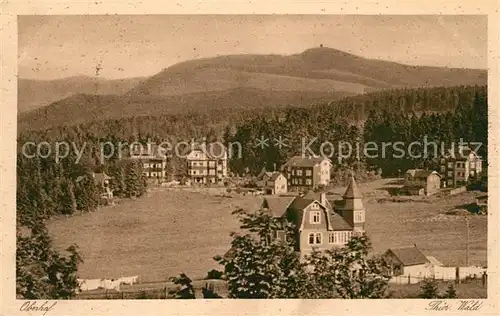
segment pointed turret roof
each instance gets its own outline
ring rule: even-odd
[[[349,183],[347,188],[343,196],[344,199],[349,198],[347,199],[361,198],[363,197],[356,183],[353,175],[351,175]]]

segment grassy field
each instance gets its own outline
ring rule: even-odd
[[[212,257],[224,253],[229,247],[230,239],[229,232],[238,230],[238,221],[230,212],[239,207],[252,210],[260,205],[263,197],[235,195],[231,198],[219,196],[216,190],[202,191],[191,191],[175,189],[155,189],[142,198],[135,200],[126,200],[115,206],[104,208],[88,214],[57,218],[48,225],[56,245],[60,250],[72,243],[78,243],[85,262],[79,267],[79,278],[113,278],[138,275],[144,281],[160,281],[183,272],[192,278],[203,278],[210,269],[221,269]],[[414,201],[384,197],[384,190],[391,187],[391,180],[382,180],[360,185],[365,196],[367,231],[372,240],[375,251],[382,252],[388,248],[416,244],[428,255],[434,256],[447,265],[464,265],[466,227],[463,217],[443,214],[449,210],[474,201],[474,193],[465,193],[458,196],[418,198]],[[487,246],[487,218],[483,216],[470,216],[470,265],[485,265]],[[344,188],[339,188],[336,192],[343,193]]]

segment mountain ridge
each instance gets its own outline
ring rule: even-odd
[[[383,60],[365,58],[331,48],[321,47],[309,49],[299,54],[287,55],[245,55],[228,55],[184,61],[165,68],[153,76],[142,78],[120,79],[104,81],[104,87],[95,94],[93,89],[88,93],[88,80],[84,88],[76,89],[48,105],[33,111],[20,111],[19,120],[23,126],[46,124],[55,125],[65,121],[65,117],[72,117],[78,122],[96,119],[119,118],[137,115],[183,114],[187,112],[206,111],[213,109],[260,108],[264,107],[305,106],[320,102],[327,103],[343,97],[388,89],[470,85],[487,85],[487,71],[474,69],[447,68],[424,66],[414,66]]]

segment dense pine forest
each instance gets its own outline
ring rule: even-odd
[[[427,157],[423,153],[421,158],[413,158],[408,155],[395,160],[394,149],[387,148],[385,156],[373,157],[363,154],[364,143],[373,142],[381,149],[382,143],[401,142],[407,145],[413,142],[435,142],[440,154],[442,145],[446,150],[453,146],[457,147],[460,141],[467,142],[481,142],[482,146],[478,150],[481,156],[486,157],[487,141],[487,90],[485,86],[465,87],[386,91],[345,99],[334,104],[305,108],[288,109],[277,115],[268,114],[260,115],[236,125],[234,133],[226,132],[228,141],[244,144],[242,157],[231,159],[231,167],[234,172],[241,173],[248,169],[252,172],[258,172],[263,166],[268,170],[278,168],[290,157],[302,153],[303,149],[310,148],[314,154],[321,153],[331,157],[336,168],[356,168],[360,170],[381,168],[385,175],[394,175],[409,168],[435,167],[434,147],[429,147]],[[263,148],[255,145],[255,139],[270,139],[270,146]],[[271,141],[281,137],[289,142],[280,149],[278,144]],[[352,150],[350,156],[348,146],[341,143],[350,143]],[[345,159],[338,159],[340,151]],[[360,149],[356,155],[356,144]]]
[[[304,139],[306,145],[315,138],[310,147],[314,153],[320,152],[322,142],[332,143],[322,151],[330,154],[336,169],[354,168],[358,170],[381,169],[385,175],[392,175],[412,167],[431,167],[434,161],[426,157],[415,159],[391,159],[391,148],[385,156],[390,158],[367,158],[361,153],[338,160],[338,143],[362,144],[368,142],[408,142],[428,140],[449,144],[461,140],[479,142],[483,144],[479,151],[486,158],[487,138],[487,86],[460,86],[458,87],[391,90],[356,96],[329,103],[299,108],[246,110],[229,113],[208,112],[182,116],[138,117],[93,122],[72,126],[62,126],[41,131],[22,131],[18,137],[19,153],[25,142],[47,142],[52,145],[64,141],[83,151],[77,164],[77,154],[72,147],[67,157],[56,164],[54,146],[47,158],[36,157],[32,158],[19,154],[17,163],[17,211],[20,224],[29,226],[40,219],[46,219],[55,214],[71,214],[78,211],[94,210],[100,204],[90,173],[104,171],[115,179],[112,183],[115,194],[119,197],[139,196],[145,192],[145,181],[141,174],[141,166],[118,157],[118,151],[103,164],[100,143],[109,142],[118,145],[119,142],[150,141],[154,142],[188,140],[192,138],[223,141],[227,143],[240,142],[243,150],[241,157],[231,157],[230,168],[234,174],[257,173],[264,167],[268,170],[279,167],[290,157],[301,153]],[[170,173],[181,173],[183,162],[172,158],[169,168]],[[270,139],[266,148],[256,147],[256,140],[262,137]],[[281,138],[285,140],[280,149],[275,140]]]

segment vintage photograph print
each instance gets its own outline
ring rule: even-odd
[[[22,312],[47,313],[60,300],[299,299],[429,299],[426,309],[465,311],[479,310],[488,296],[488,213],[488,38],[488,16],[482,15],[21,15],[17,16],[18,66],[17,92],[16,295]]]

